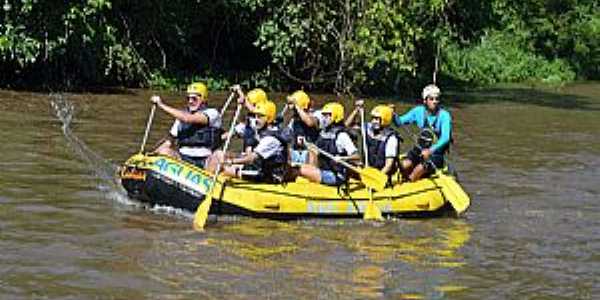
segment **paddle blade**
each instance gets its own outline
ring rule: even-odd
[[[208,219],[208,214],[210,207],[212,204],[212,193],[208,193],[205,198],[200,205],[199,205],[195,214],[193,224],[193,228],[197,231],[204,231],[204,227],[206,223],[207,217]]]
[[[457,213],[459,215],[465,211],[470,205],[470,198],[459,184],[451,177],[446,175],[440,174],[436,180],[442,191],[447,199],[451,204],[454,209]]]
[[[384,220],[382,216],[381,210],[374,204],[373,197],[373,193],[371,189],[369,189],[369,201],[364,212],[363,217],[364,220],[371,220],[382,221]]]
[[[379,170],[375,168],[371,167],[367,167],[359,170],[360,178],[362,183],[369,188],[371,188],[377,191],[381,191],[381,190],[385,189],[388,180],[388,176]]]

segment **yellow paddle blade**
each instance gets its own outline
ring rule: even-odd
[[[386,185],[389,177],[378,169],[371,167],[367,167],[362,169],[358,169],[361,181],[364,185],[377,191],[384,190]]]
[[[203,202],[199,205],[194,217],[193,226],[193,228],[197,231],[203,231],[208,215],[209,209],[212,204],[212,193],[207,193],[206,197],[205,198]]]
[[[373,193],[371,189],[369,189],[369,201],[364,212],[363,217],[364,220],[375,220],[380,221],[384,220],[382,216],[381,210],[374,204],[373,197]]]
[[[455,180],[454,178],[443,174],[439,174],[438,178],[434,180],[440,187],[446,198],[451,204],[454,209],[459,215],[465,211],[470,205],[470,198],[462,188]]]

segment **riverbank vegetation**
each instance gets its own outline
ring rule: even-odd
[[[206,80],[212,89],[222,89],[233,83],[284,90],[302,87],[306,89],[377,95],[395,93],[402,89],[432,81],[433,72],[443,84],[487,85],[502,82],[536,81],[556,84],[578,79],[600,79],[600,4],[594,0],[500,0],[482,1],[420,0],[416,1],[358,0],[293,1],[283,0],[145,1],[106,0],[57,1],[0,0],[0,84],[5,87],[24,88],[82,89],[107,86],[148,87],[172,89],[192,80]]]

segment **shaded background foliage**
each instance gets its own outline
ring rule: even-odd
[[[221,89],[234,82],[280,89],[303,88],[348,93],[387,94],[394,93],[405,87],[430,81],[433,71],[438,70],[441,81],[481,85],[502,82],[538,81],[559,83],[577,79],[599,79],[600,51],[600,7],[596,0],[503,0],[481,1],[424,0],[414,1],[370,0],[334,0],[314,1],[258,0],[173,1],[83,0],[76,1],[0,0],[0,85],[7,87],[71,89],[110,86],[174,88],[193,79],[206,80],[212,88]],[[436,56],[440,66],[436,70]]]

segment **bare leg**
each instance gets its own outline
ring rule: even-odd
[[[223,163],[225,159],[225,154],[222,150],[217,150],[211,154],[207,160],[206,167],[205,169],[210,172],[213,173],[215,172],[219,163]]]
[[[315,152],[311,150],[309,152],[309,159],[308,163],[312,166],[317,167],[318,165],[318,153]]]
[[[305,164],[300,167],[299,172],[300,172],[300,176],[307,178],[309,181],[314,182],[320,183],[321,181],[320,169],[312,165],[309,164]]]
[[[238,171],[237,173],[239,167],[237,166],[224,166],[222,170],[222,174],[229,177],[241,178],[241,173],[240,175]]]
[[[418,164],[412,171],[410,175],[409,176],[409,180],[412,182],[414,182],[422,178],[423,176],[426,172],[426,170],[423,164]]]
[[[158,154],[169,156],[169,157],[173,157],[179,159],[181,158],[179,153],[175,148],[174,150],[173,145],[170,140],[166,140],[160,145],[156,148],[155,152]]]
[[[412,169],[412,165],[413,165],[412,161],[408,159],[405,159],[401,161],[400,166],[400,171],[404,180],[409,179],[409,175],[411,174]]]

